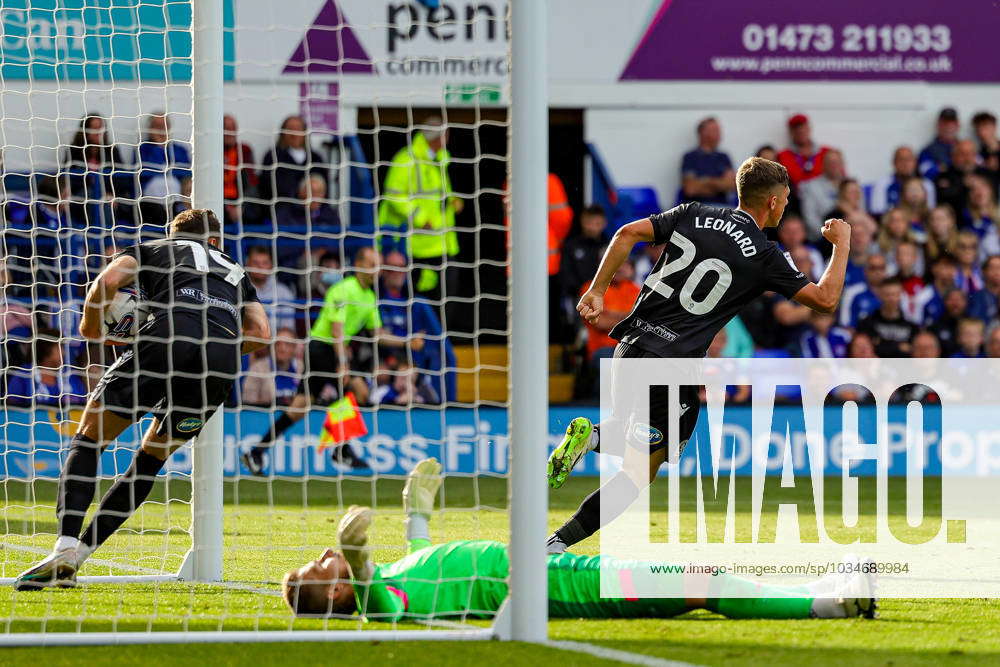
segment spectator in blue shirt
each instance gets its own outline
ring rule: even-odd
[[[782,221],[777,233],[779,246],[785,251],[791,253],[796,265],[814,282],[818,282],[825,269],[825,263],[821,253],[812,245],[807,242],[807,233],[805,224],[801,218],[794,214],[786,214]],[[810,270],[806,271],[799,264],[799,259],[794,255],[800,248],[808,255]]]
[[[256,357],[250,364],[242,385],[242,402],[247,405],[256,405],[269,407],[289,405],[295,394],[301,376],[300,347],[294,329],[282,328],[277,332],[272,351],[264,347],[262,355]]]
[[[68,181],[65,177],[43,176],[38,181],[37,196],[33,204],[6,206],[8,215],[4,241],[7,254],[20,259],[12,263],[18,282],[30,283],[34,296],[71,296],[74,289],[79,292],[84,288],[85,278],[79,272],[83,267],[83,258],[87,253],[82,230],[84,219],[73,218]]]
[[[851,225],[851,246],[845,278],[845,287],[864,282],[864,267],[869,254],[879,252],[879,248],[873,241],[878,228],[876,223],[868,214],[861,211],[856,211],[843,218]]]
[[[915,324],[929,326],[944,313],[944,296],[948,291],[956,288],[956,269],[954,261],[950,255],[942,254],[931,261],[930,269],[931,283],[923,287],[913,298],[911,309]]]
[[[410,339],[409,345],[402,351],[409,359],[387,359],[390,368],[406,361],[421,370],[438,396],[445,400],[454,400],[457,390],[455,374],[450,369],[455,367],[454,353],[449,342],[443,333],[441,325],[433,308],[424,299],[411,299],[409,286],[407,282],[407,260],[400,252],[392,251],[387,254],[383,261],[381,273],[382,280],[379,292],[379,311],[385,329],[394,336]],[[399,348],[380,348],[387,357],[401,354]]]
[[[384,381],[373,391],[371,400],[373,404],[391,404],[405,406],[416,404],[439,404],[441,400],[432,383],[418,373],[416,368],[408,362],[400,361],[392,370],[385,373]]]
[[[87,393],[81,378],[63,366],[61,348],[58,341],[58,332],[46,331],[34,341],[35,366],[15,368],[10,371],[7,378],[7,404],[23,407],[41,406],[56,407],[83,403]]]
[[[341,231],[340,219],[337,213],[326,199],[327,195],[327,183],[324,177],[316,173],[305,176],[299,186],[298,193],[299,202],[281,202],[277,206],[279,224],[308,226],[310,232],[314,231],[324,233],[335,234]]]
[[[984,167],[995,172],[1000,171],[1000,139],[997,135],[997,118],[992,112],[982,111],[975,114],[972,119],[972,125],[980,147],[980,155]]]
[[[985,337],[985,324],[983,320],[972,317],[968,317],[959,320],[956,334],[957,349],[950,357],[955,358],[980,358],[985,356],[983,348]]]
[[[991,323],[998,317],[998,297],[1000,297],[1000,255],[992,255],[985,260],[982,266],[983,279],[984,283],[983,288],[970,296],[968,312],[969,317],[978,318],[984,322]]]
[[[944,311],[941,315],[928,329],[937,336],[940,342],[943,356],[950,357],[958,350],[957,337],[958,322],[965,317],[968,304],[968,295],[958,287],[946,292],[943,297]]]
[[[802,358],[843,358],[847,356],[847,352],[851,339],[851,332],[845,328],[835,325],[833,315],[812,311],[810,317],[809,328],[803,335],[800,342]]]
[[[725,153],[718,150],[721,137],[721,129],[717,120],[711,116],[702,120],[697,127],[698,147],[682,156],[682,192],[684,201],[695,201],[724,204],[728,203],[735,190],[735,174],[730,157]]]
[[[911,178],[920,177],[922,185],[926,193],[927,206],[932,209],[936,203],[936,192],[933,182],[929,179],[920,175],[917,169],[917,159],[912,149],[908,146],[899,146],[893,154],[893,173],[886,177],[875,182],[872,187],[869,205],[869,209],[873,214],[880,215],[899,204],[902,198],[902,191],[904,183]]]
[[[944,172],[951,166],[952,158],[952,151],[957,141],[960,126],[957,111],[952,107],[944,107],[939,114],[937,124],[937,133],[933,141],[921,150],[918,160],[918,168],[921,175],[932,180],[940,173]]]
[[[165,224],[167,217],[171,217],[184,205],[184,199],[190,196],[192,172],[190,151],[185,143],[169,139],[170,123],[168,115],[162,111],[147,116],[145,137],[137,150],[135,159],[142,202],[140,209],[145,223],[154,224]]]
[[[852,285],[844,290],[841,300],[839,324],[845,327],[855,328],[858,323],[879,309],[881,302],[877,294],[878,288],[885,280],[887,271],[887,262],[885,257],[879,254],[870,254],[866,260],[864,271],[864,282]]]

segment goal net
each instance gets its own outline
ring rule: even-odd
[[[496,605],[481,608],[476,596],[449,615],[425,600],[402,600],[415,613],[368,622],[346,611],[326,617],[294,617],[281,593],[283,577],[338,548],[337,523],[351,504],[374,509],[369,538],[374,563],[388,564],[406,555],[408,545],[401,493],[407,473],[426,456],[442,462],[444,479],[429,519],[430,542],[508,539],[509,278],[504,196],[508,173],[508,35],[506,3],[393,3],[364,0],[289,0],[279,3],[236,3],[229,0],[2,0],[0,57],[3,217],[0,479],[2,490],[0,643],[66,642],[375,637],[491,637]],[[191,206],[212,208],[223,222],[225,251],[253,283],[270,323],[271,339],[264,349],[246,356],[224,405],[196,438],[171,455],[146,501],[81,565],[78,587],[15,591],[16,577],[51,552],[60,531],[56,513],[59,479],[88,396],[109,365],[133,348],[88,342],[78,333],[86,290],[116,252],[164,236],[164,224]],[[148,414],[109,443],[99,460],[98,485],[84,527],[113,483],[128,470],[152,417]],[[304,419],[294,409],[299,382],[310,399]],[[477,575],[460,574],[471,591]]]

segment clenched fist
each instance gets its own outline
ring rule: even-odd
[[[824,224],[822,230],[823,237],[835,246],[842,246],[846,247],[850,245],[851,229],[849,224],[841,219],[829,219]]]
[[[576,308],[583,318],[592,324],[595,324],[603,311],[604,306],[603,295],[597,293],[591,290],[586,292],[581,298]]]

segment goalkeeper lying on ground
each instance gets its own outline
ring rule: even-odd
[[[314,615],[351,614],[357,611],[371,620],[392,621],[455,617],[492,618],[507,596],[509,563],[506,545],[495,541],[477,540],[456,541],[432,546],[427,525],[441,481],[441,465],[434,459],[424,459],[411,471],[402,494],[407,520],[408,555],[392,563],[377,565],[371,563],[367,532],[372,518],[371,508],[352,506],[340,522],[338,533],[340,550],[327,549],[319,558],[285,574],[282,594],[294,613]],[[653,574],[651,566],[661,564],[564,553],[548,555],[549,617],[623,618],[628,617],[668,618],[702,607],[732,618],[767,618],[771,619],[869,617],[875,616],[874,579],[855,570],[850,576],[832,575],[804,587],[767,586],[724,574]],[[633,598],[628,592],[651,578],[667,590],[706,591],[704,598]],[[601,561],[622,594],[613,598],[600,597]]]

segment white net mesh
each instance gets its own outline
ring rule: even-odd
[[[496,2],[457,11],[356,1],[298,0],[243,8],[226,2],[225,107],[223,249],[247,271],[265,308],[275,343],[244,358],[224,411],[223,582],[215,586],[175,580],[192,542],[192,452],[190,443],[171,456],[147,500],[80,570],[83,584],[75,590],[0,591],[3,632],[361,629],[358,618],[294,619],[281,597],[281,577],[337,546],[336,522],[349,504],[370,505],[376,512],[370,539],[375,563],[393,562],[407,551],[400,494],[406,473],[424,456],[441,460],[446,478],[430,523],[430,540],[507,539],[507,266],[503,201],[507,148],[505,7]],[[190,205],[192,116],[190,3],[170,0],[21,2],[2,0],[3,44],[0,63],[3,154],[3,424],[0,436],[3,527],[0,574],[8,583],[50,551],[60,530],[56,515],[57,482],[87,397],[109,364],[126,350],[83,341],[78,331],[86,289],[116,251],[162,236],[165,222]],[[149,416],[114,440],[101,457],[98,488],[84,527],[112,482],[129,468]],[[277,423],[272,446],[259,450],[260,476],[240,460]],[[383,270],[375,276],[358,257],[376,246]],[[297,393],[309,395],[312,411],[300,422],[294,409]],[[358,404],[329,413],[326,409],[350,389]],[[493,615],[472,599],[456,616]],[[329,447],[318,442],[323,431],[333,434]],[[402,619],[382,629],[404,627],[415,619]],[[132,380],[144,377],[140,362]]]

